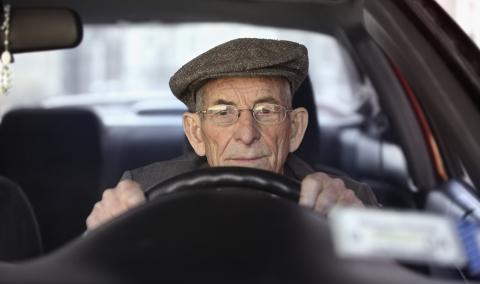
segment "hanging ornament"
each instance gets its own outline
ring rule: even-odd
[[[2,95],[7,95],[11,87],[12,83],[12,76],[11,65],[13,61],[13,57],[9,50],[9,46],[10,42],[9,43],[10,23],[10,9],[11,9],[9,4],[4,5],[4,20],[0,30],[4,32],[4,50],[1,55],[0,60],[0,91]]]

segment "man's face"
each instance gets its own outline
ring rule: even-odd
[[[298,126],[294,122],[299,119],[294,118],[299,111],[306,114],[305,109],[298,109],[291,113],[287,113],[286,119],[277,124],[264,125],[257,122],[250,111],[241,111],[238,121],[230,125],[222,126],[216,124],[206,116],[199,114],[195,114],[196,127],[194,131],[195,138],[193,140],[187,132],[188,124],[184,118],[184,126],[188,137],[197,154],[206,156],[210,166],[237,166],[258,168],[273,171],[279,173],[283,173],[283,166],[289,152],[296,149],[300,143],[297,143],[298,138],[292,137],[292,129],[298,137]],[[201,89],[203,109],[218,105],[233,105],[240,109],[251,109],[256,105],[262,103],[272,103],[291,108],[290,90],[288,82],[284,79],[276,77],[225,77],[207,82]],[[303,138],[304,129],[300,131]]]

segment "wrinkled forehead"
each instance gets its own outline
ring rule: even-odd
[[[208,105],[211,105],[219,101],[230,102],[234,104],[246,103],[249,104],[259,101],[269,101],[275,103],[290,105],[291,95],[290,85],[288,81],[282,77],[258,76],[256,77],[224,77],[210,80],[202,87],[200,92],[196,95],[201,95],[204,103]]]

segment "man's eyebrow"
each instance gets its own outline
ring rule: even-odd
[[[233,101],[229,101],[222,99],[218,99],[214,101],[212,105],[236,105]]]
[[[280,102],[276,99],[272,97],[268,96],[269,97],[264,97],[259,99],[254,102],[254,106],[255,104],[264,103],[269,103],[280,104]],[[224,99],[218,99],[214,101],[212,105],[232,105],[236,106],[237,105],[235,102],[226,100]]]
[[[280,104],[280,102],[276,99],[272,97],[268,96],[270,97],[267,97],[261,98],[255,101],[255,104],[264,103],[269,103]]]

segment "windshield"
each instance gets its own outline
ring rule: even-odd
[[[45,107],[81,105],[124,104],[143,101],[155,101],[156,107],[174,108],[184,108],[173,96],[168,86],[169,79],[183,64],[211,47],[234,38],[245,37],[254,37],[291,40],[302,43],[310,50],[310,75],[318,106],[331,114],[324,117],[321,123],[329,123],[341,117],[352,114],[363,100],[364,84],[360,82],[349,58],[334,38],[326,35],[302,31],[261,27],[242,24],[217,23],[173,24],[149,23],[138,24],[129,23],[86,25],[84,31],[84,39],[79,47],[70,50],[20,54],[15,56],[13,89],[1,104],[3,113],[12,108],[41,105]]]

